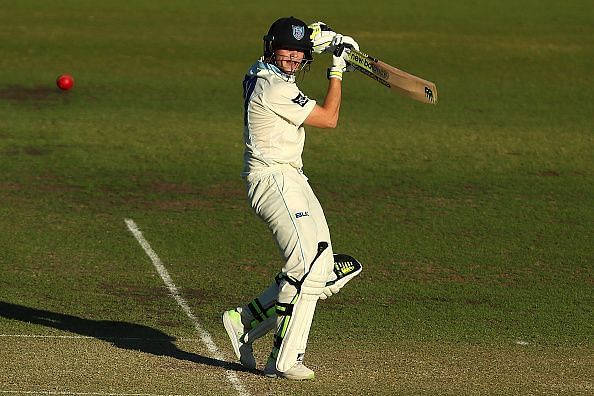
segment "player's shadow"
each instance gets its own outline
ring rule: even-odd
[[[167,356],[186,361],[237,371],[249,371],[239,364],[224,361],[181,350],[173,343],[176,339],[160,330],[142,325],[125,322],[86,319],[80,317],[27,307],[6,302],[0,301],[0,317],[36,324],[77,334],[83,336],[87,336],[108,342],[119,348],[139,351],[160,356]]]

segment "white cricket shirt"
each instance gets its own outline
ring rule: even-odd
[[[305,139],[305,131],[302,125],[304,121],[314,108],[316,101],[309,98],[302,93],[296,85],[294,76],[287,76],[275,66],[259,60],[248,71],[243,82],[244,98],[244,175],[262,170],[267,167],[282,164],[288,164],[296,168],[302,168],[302,155]]]

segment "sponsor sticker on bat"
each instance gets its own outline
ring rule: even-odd
[[[359,65],[363,68],[367,70],[380,78],[386,80],[389,78],[389,73],[385,70],[377,65],[374,60],[370,61],[369,57],[368,57],[363,54],[358,53],[351,51],[349,54],[349,60]]]

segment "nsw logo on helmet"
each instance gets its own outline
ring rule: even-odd
[[[299,41],[302,40],[305,34],[305,26],[292,25],[292,33],[294,38]]]

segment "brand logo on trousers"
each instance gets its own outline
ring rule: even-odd
[[[301,217],[309,216],[309,213],[306,211],[302,211],[304,212],[296,212],[295,215],[296,219],[299,219]]]

